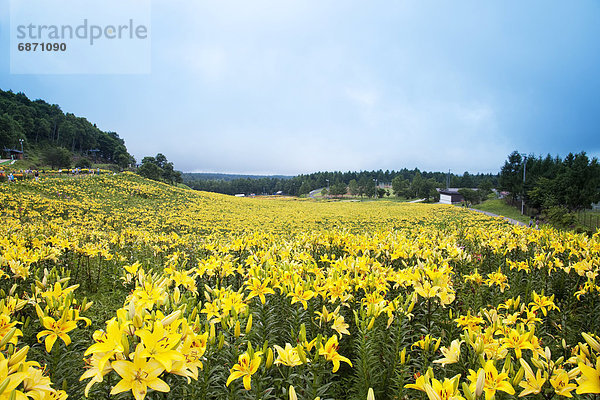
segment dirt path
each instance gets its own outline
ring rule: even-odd
[[[475,209],[471,208],[468,209],[474,211],[493,217],[500,217],[505,219],[511,223],[512,224],[516,225],[527,226],[526,224],[520,221],[515,220],[511,218],[506,217],[489,212]]]

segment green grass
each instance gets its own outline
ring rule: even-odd
[[[581,212],[576,213],[577,223],[581,225],[592,229],[596,229],[600,228],[600,210],[586,210]]]
[[[529,223],[529,217],[526,215],[521,215],[520,210],[506,204],[503,200],[499,199],[489,199],[480,204],[474,205],[472,208],[493,213],[502,216],[514,219],[522,222],[526,224]]]

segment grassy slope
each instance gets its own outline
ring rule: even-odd
[[[529,223],[529,217],[525,215],[521,215],[520,211],[515,208],[508,205],[501,199],[489,199],[482,203],[472,207],[479,210],[490,212],[499,215],[514,219],[525,223]]]

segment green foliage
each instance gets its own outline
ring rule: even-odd
[[[341,196],[346,194],[347,192],[347,188],[345,184],[341,182],[336,182],[335,184],[331,186],[330,190],[330,194],[333,196]]]
[[[509,191],[513,199],[523,196],[528,205],[541,210],[546,210],[556,207],[563,207],[570,211],[575,211],[590,208],[591,204],[600,200],[600,165],[596,158],[589,159],[585,152],[577,154],[569,153],[563,160],[558,157],[553,158],[549,155],[544,158],[532,156],[523,159],[517,151],[510,154],[502,169],[499,181],[501,189]],[[523,185],[523,173],[525,169],[526,175],[525,182]],[[557,215],[557,208],[552,214]],[[557,217],[557,221],[563,219]]]
[[[75,166],[79,168],[90,168],[92,167],[92,163],[90,159],[89,158],[83,157],[84,158],[80,158],[76,163]]]
[[[96,161],[101,160],[112,163],[127,164],[132,162],[132,158],[129,154],[123,140],[114,132],[100,130],[86,119],[70,113],[64,113],[58,105],[51,105],[42,100],[31,101],[25,94],[0,90],[0,148],[13,148],[20,149],[19,139],[24,139],[23,145],[26,155],[31,152],[43,151],[47,147],[62,147],[74,153],[87,154],[91,150],[98,150],[95,154]]]
[[[392,189],[395,196],[400,197],[410,197],[409,191],[408,191],[410,184],[410,182],[406,179],[404,179],[399,175],[392,180]]]
[[[359,181],[358,183],[359,187],[359,193],[361,196],[364,195],[368,197],[375,197],[377,193],[376,188],[375,181],[365,176],[363,176]]]
[[[518,195],[522,193],[523,189],[523,172],[524,164],[523,159],[517,151],[515,151],[509,155],[507,160],[501,170],[499,178],[499,185],[500,189],[511,193],[513,200],[517,199]]]
[[[484,200],[484,193],[480,192],[480,191],[467,188],[461,188],[458,192],[462,195],[467,202],[473,204],[477,204],[481,203],[482,200]]]
[[[567,228],[572,226],[576,223],[577,219],[576,214],[572,213],[566,208],[558,205],[554,205],[546,209],[545,213],[549,222],[553,225],[560,228]]]
[[[309,184],[305,181],[306,182],[303,182],[299,190],[299,193],[300,195],[307,194],[311,191],[311,188]]]
[[[142,165],[138,168],[137,173],[146,178],[157,181],[162,181],[171,184],[177,184],[182,182],[182,175],[180,171],[175,171],[174,168],[173,163],[168,161],[166,157],[160,153],[155,157],[144,157],[142,161]]]
[[[359,188],[356,179],[352,179],[349,183],[348,188],[350,195],[355,196],[357,196],[359,193]]]
[[[58,168],[70,168],[72,163],[72,157],[71,152],[63,148],[56,147],[47,149],[43,156],[44,162],[52,167],[53,169]]]

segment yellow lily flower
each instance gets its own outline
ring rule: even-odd
[[[46,352],[50,353],[57,338],[61,338],[67,347],[71,343],[71,339],[66,333],[76,329],[76,321],[64,321],[62,318],[57,321],[48,316],[43,318],[42,321],[43,325],[46,329],[37,334],[38,343],[42,337],[46,336],[45,343]]]
[[[180,342],[181,334],[169,332],[165,330],[161,321],[155,321],[153,331],[151,332],[145,329],[142,329],[136,332],[136,335],[140,337],[143,345],[142,356],[154,359],[162,365],[167,372],[171,372],[172,363],[175,361],[183,361],[184,357],[180,352],[173,350]]]
[[[262,304],[265,304],[266,299],[264,294],[275,294],[274,290],[268,286],[270,281],[271,280],[267,279],[263,282],[256,278],[252,278],[246,285],[250,291],[247,298],[248,300],[256,296],[259,297]]]
[[[484,386],[483,389],[486,395],[486,400],[490,400],[495,397],[495,394],[497,390],[503,391],[511,395],[515,394],[515,390],[508,381],[508,374],[503,372],[499,373],[491,360],[488,360],[483,369],[485,376]],[[470,388],[471,391],[475,392],[477,379],[480,370],[477,372],[470,370],[469,379],[471,381]]]
[[[292,345],[287,342],[284,349],[277,345],[274,346],[278,353],[278,357],[275,361],[275,364],[281,364],[292,367],[297,366],[302,364],[298,352],[296,348],[291,346]]]
[[[534,350],[532,343],[529,340],[529,333],[525,333],[521,334],[515,329],[511,329],[508,335],[503,339],[504,347],[507,348],[513,348],[515,352],[517,359],[520,359],[522,356],[522,350],[528,349],[530,350]]]
[[[430,400],[465,400],[458,390],[458,382],[460,378],[460,374],[450,379],[446,378],[441,382],[433,377],[430,384],[425,384],[425,391],[429,399]]]
[[[430,370],[429,370],[424,374],[426,375],[420,375],[419,373],[415,374],[415,383],[413,384],[407,384],[403,387],[407,388],[414,389],[421,391],[426,392],[426,385],[430,385]]]
[[[569,374],[563,369],[557,369],[550,380],[550,382],[554,389],[556,394],[567,397],[572,397],[570,392],[576,389],[577,385],[568,382],[570,381]]]
[[[344,318],[343,316],[339,316],[334,319],[334,322],[332,326],[332,329],[336,330],[340,335],[341,337],[343,334],[350,335],[350,332],[346,329],[350,326],[349,325],[345,323]]]
[[[449,348],[443,347],[440,349],[445,358],[434,361],[434,363],[439,363],[443,366],[454,363],[458,362],[460,355],[460,346],[462,341],[455,339],[451,344]]]
[[[252,358],[251,358],[247,351],[238,357],[238,363],[233,366],[230,371],[230,375],[227,380],[226,385],[227,387],[233,381],[243,376],[243,385],[246,390],[251,390],[251,376],[256,373],[261,363],[260,352],[255,352]]]
[[[525,380],[521,381],[519,384],[524,390],[519,394],[519,398],[531,394],[537,394],[541,392],[543,386],[546,381],[546,377],[542,377],[542,371],[538,368],[534,376],[533,371],[525,360],[521,358],[519,361],[523,367],[525,372]]]
[[[314,297],[314,292],[310,290],[306,290],[301,283],[297,283],[293,292],[289,293],[288,296],[292,297],[291,304],[293,304],[300,301],[306,311],[307,307],[307,301]]]
[[[163,366],[155,360],[148,361],[142,354],[144,346],[139,343],[134,354],[133,362],[124,360],[119,360],[112,362],[112,368],[123,378],[113,388],[109,394],[113,395],[130,390],[136,400],[143,400],[147,393],[148,388],[162,392],[169,392],[170,388],[165,382],[158,377],[164,370]]]
[[[593,368],[583,363],[578,363],[578,366],[581,372],[581,376],[577,380],[578,386],[576,390],[576,394],[593,393],[600,393],[600,359],[599,357],[596,363],[596,368]]]
[[[550,297],[538,295],[534,290],[532,296],[532,302],[528,303],[531,307],[531,311],[541,310],[544,316],[546,316],[549,310],[556,310],[560,311],[560,309],[555,305],[554,301],[554,295],[550,296]]]
[[[333,365],[332,372],[336,372],[339,368],[340,364],[340,361],[346,362],[348,364],[352,367],[351,361],[345,357],[338,354],[337,350],[339,346],[337,336],[333,334],[328,340],[325,345],[319,349],[319,355],[324,355],[327,361],[332,361]]]

